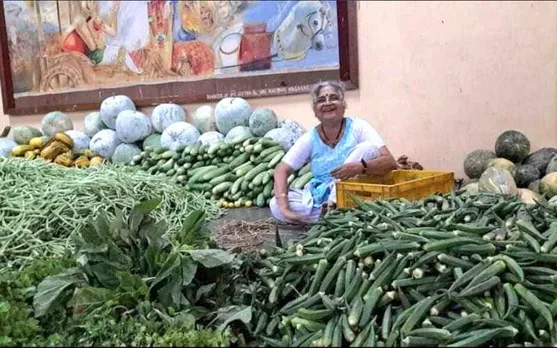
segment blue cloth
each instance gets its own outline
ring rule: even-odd
[[[333,170],[343,165],[350,152],[357,146],[357,141],[353,133],[353,118],[345,117],[345,128],[342,136],[335,148],[331,148],[322,141],[317,131],[317,127],[313,129],[311,138],[312,140],[311,167],[313,178],[309,184],[309,188],[313,201],[313,207],[320,207],[327,202],[332,189],[335,183],[335,178],[330,174]]]
[[[181,11],[178,6],[178,0],[173,0],[172,4],[173,6],[173,19],[172,23],[173,37],[173,42],[178,42],[193,41],[197,39],[197,34],[194,32],[187,31],[182,28]]]

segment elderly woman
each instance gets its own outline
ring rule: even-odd
[[[323,208],[336,204],[336,194],[335,185],[336,181],[360,176],[383,175],[398,167],[396,162],[377,131],[367,122],[361,119],[345,117],[346,103],[344,99],[345,91],[342,84],[335,82],[322,82],[315,85],[311,92],[313,103],[313,111],[320,123],[300,137],[277,166],[274,172],[274,189],[275,195],[270,204],[272,214],[278,221],[293,223],[310,223],[319,220]],[[305,165],[310,160],[313,178],[304,190],[288,189],[287,179],[290,174]]]

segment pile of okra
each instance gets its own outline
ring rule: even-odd
[[[333,210],[309,230],[302,240],[269,250],[262,250],[256,264],[257,280],[254,284],[256,296],[253,300],[254,315],[250,332],[266,346],[311,346],[315,347],[366,346],[394,347],[407,346],[492,346],[505,347],[557,345],[557,208],[549,205],[543,198],[535,205],[524,205],[518,199],[492,194],[468,195],[460,190],[450,194],[433,196],[414,202],[402,199],[368,202],[357,200],[357,208]]]

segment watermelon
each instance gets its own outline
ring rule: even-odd
[[[293,133],[296,134],[297,138],[301,137],[306,131],[304,127],[300,125],[297,121],[289,120],[284,120],[279,122],[278,127],[280,128],[284,128],[289,130]]]
[[[261,137],[271,130],[277,128],[278,120],[276,115],[273,110],[266,108],[256,108],[252,113],[249,119],[249,127],[252,133],[256,136]]]
[[[0,157],[6,157],[10,156],[11,153],[13,148],[18,145],[13,139],[6,137],[0,137]]]
[[[557,172],[553,172],[546,175],[541,179],[539,189],[540,193],[545,195],[549,198],[553,197],[557,195]]]
[[[276,128],[266,133],[264,137],[266,138],[270,138],[274,140],[279,143],[284,151],[288,151],[291,148],[298,138],[296,134],[289,130],[285,128]]]
[[[92,137],[97,133],[102,130],[107,128],[105,124],[104,124],[100,115],[100,112],[90,112],[84,119],[84,131],[87,136]]]
[[[71,119],[65,114],[56,110],[45,115],[41,122],[41,130],[44,135],[52,137],[57,133],[62,132],[73,129],[73,123]]]
[[[508,170],[514,178],[516,174],[516,168],[514,164],[514,163],[509,160],[502,158],[496,158],[488,161],[487,166],[487,168],[493,167],[496,168],[502,168]]]
[[[520,188],[527,188],[531,183],[540,178],[540,174],[539,170],[535,167],[531,165],[519,165],[516,170],[516,175],[515,175],[517,186]]]
[[[209,146],[224,140],[224,136],[220,133],[215,131],[210,131],[205,133],[204,133],[199,136],[198,141],[203,145],[207,145]]]
[[[122,111],[127,110],[136,111],[135,105],[131,99],[124,95],[117,95],[105,99],[101,104],[100,111],[100,115],[103,122],[107,127],[114,130],[116,126],[116,121],[117,117]]]
[[[514,196],[518,193],[517,189],[516,184],[510,172],[504,168],[500,168],[490,167],[485,170],[482,174],[478,184],[479,192],[496,193],[504,195],[510,195]]]
[[[157,132],[161,133],[168,127],[173,124],[179,122],[186,122],[186,111],[181,107],[175,104],[169,103],[165,103],[157,106],[153,109],[151,120],[154,128]]]
[[[546,169],[546,174],[552,173],[553,172],[557,172],[557,155],[556,155],[554,156],[553,156],[548,165]]]
[[[194,145],[197,141],[200,135],[198,130],[192,125],[186,122],[178,122],[172,124],[166,128],[162,134],[161,139],[161,146],[169,150],[176,151],[182,150],[188,145]]]
[[[543,176],[546,174],[546,170],[551,159],[557,154],[557,148],[546,147],[538,150],[534,152],[529,155],[524,159],[523,164],[527,164],[532,165],[540,171],[540,175]]]
[[[118,136],[121,141],[127,143],[134,143],[142,140],[151,134],[153,128],[148,117],[141,112],[129,110],[123,110],[118,116],[116,120],[115,129]]]
[[[242,98],[224,98],[216,104],[214,112],[216,125],[219,132],[226,135],[231,129],[237,126],[249,126],[249,119],[252,113],[251,108],[248,102]]]
[[[209,132],[213,132],[217,130],[216,122],[214,115],[214,108],[209,105],[205,105],[196,109],[193,115],[192,119],[192,123],[199,131],[202,134]]]
[[[78,131],[73,130],[69,130],[64,133],[66,134],[71,138],[73,142],[73,146],[72,151],[75,153],[77,153],[84,150],[89,148],[90,139],[85,133]]]
[[[119,164],[129,164],[132,160],[135,155],[140,155],[141,151],[137,145],[131,144],[121,143],[123,144],[118,145],[115,150],[112,156],[112,162]]]
[[[12,136],[16,143],[20,145],[24,145],[28,144],[31,139],[35,137],[39,137],[43,135],[41,131],[33,127],[25,125],[19,125],[12,128]]]
[[[104,129],[99,132],[93,136],[89,144],[89,148],[101,156],[107,159],[110,159],[114,152],[117,146],[121,144],[121,142],[118,137],[115,131],[111,129]]]
[[[489,160],[496,158],[496,154],[491,151],[479,149],[473,151],[467,155],[464,161],[464,166],[463,164],[465,174],[471,179],[480,178],[480,177],[487,167]]]
[[[161,134],[155,133],[150,135],[146,138],[145,139],[142,144],[142,148],[144,149],[148,146],[153,147],[151,148],[156,148],[161,146]]]
[[[530,141],[525,135],[520,132],[513,130],[509,130],[502,133],[497,139],[495,145],[495,152],[498,157],[506,159],[514,163],[520,162],[529,155],[530,149]]]

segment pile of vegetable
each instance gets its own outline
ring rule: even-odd
[[[162,147],[154,148],[148,147],[138,155],[134,156],[130,164],[138,166],[149,173],[169,178],[173,182],[184,184],[188,190],[201,192],[208,198],[219,200],[219,204],[224,207],[256,206],[261,207],[267,205],[274,195],[274,186],[273,175],[274,169],[285,154],[283,147],[278,142],[268,138],[252,137],[245,133],[232,139],[226,140],[218,140],[210,145],[199,142],[192,146],[188,145],[180,151],[166,150]],[[309,163],[288,178],[288,183],[292,188],[303,188],[311,181],[312,175]]]
[[[176,233],[168,234],[168,225],[163,221],[157,221],[151,212],[161,204],[161,199],[154,199],[137,204],[130,212],[118,210],[111,219],[108,210],[101,210],[96,218],[87,219],[87,223],[75,234],[76,251],[65,259],[37,259],[21,272],[8,274],[4,268],[0,274],[0,345],[29,345],[98,346],[102,345],[149,346],[226,346],[230,344],[228,329],[204,328],[208,323],[223,324],[228,318],[218,310],[224,306],[229,313],[233,312],[232,299],[236,289],[235,256],[215,247],[208,230],[204,226],[205,212],[196,210],[189,213]]]
[[[485,149],[475,150],[468,154],[464,162],[464,170],[469,179],[467,187],[470,192],[489,192],[515,195],[519,195],[524,203],[533,203],[542,194],[550,198],[557,195],[557,148],[545,147],[530,153],[531,145],[529,139],[519,131],[509,130],[500,134],[495,143],[494,151]]]
[[[182,224],[184,215],[194,210],[205,210],[208,218],[214,218],[220,214],[220,210],[214,202],[207,201],[201,194],[184,190],[177,186],[129,166],[108,165],[85,169],[69,168],[42,161],[29,161],[17,158],[0,158],[0,233],[0,264],[19,267],[38,257],[62,256],[71,249],[72,241],[69,237],[81,229],[87,222],[87,218],[96,216],[100,209],[105,209],[111,217],[118,210],[128,211],[139,201],[161,197],[162,202],[154,217],[168,224],[168,234],[176,233]]]
[[[557,270],[557,209],[541,199],[538,205],[526,206],[517,199],[489,193],[469,195],[463,190],[451,195],[434,196],[415,202],[400,200],[368,202],[358,201],[359,208],[332,211],[308,232],[306,238],[283,249],[263,250],[254,270],[255,277],[252,302],[253,318],[248,330],[268,346],[443,346],[450,347],[473,346],[545,346],[557,344]]]

